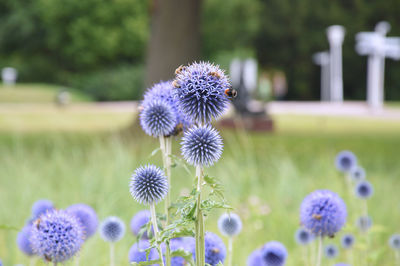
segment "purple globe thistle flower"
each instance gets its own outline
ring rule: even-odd
[[[27,255],[30,256],[34,255],[34,252],[31,245],[30,240],[32,232],[32,225],[27,224],[19,233],[18,233],[16,241],[17,241],[17,244],[20,250]]]
[[[335,266],[351,266],[349,264],[343,263],[339,263],[335,264]]]
[[[46,261],[56,263],[65,261],[71,258],[79,251],[81,246],[84,241],[84,232],[77,218],[64,211],[53,211],[41,215],[39,219],[33,224],[30,240],[34,253],[41,257]]]
[[[258,250],[254,250],[248,257],[247,262],[247,266],[259,266],[263,265],[262,254],[260,249],[256,249]]]
[[[173,94],[177,97],[180,109],[191,118],[194,122],[201,123],[209,123],[213,118],[217,118],[223,114],[227,109],[229,100],[225,92],[230,86],[229,80],[223,71],[218,66],[204,62],[194,63],[186,67],[181,67],[176,70],[176,78],[173,82]]]
[[[70,206],[65,210],[70,214],[75,216],[81,224],[84,230],[86,239],[90,237],[96,232],[98,224],[98,220],[97,215],[93,208],[85,204],[75,204]]]
[[[324,253],[327,258],[332,259],[337,257],[339,253],[339,251],[336,245],[332,244],[327,244],[329,245],[326,245],[324,249]]]
[[[222,215],[221,215],[218,221],[218,227],[221,233],[226,236],[231,237],[238,235],[241,232],[242,228],[242,222],[240,218],[237,214],[233,213],[226,213]]]
[[[51,211],[54,210],[54,206],[52,202],[50,200],[42,199],[37,201],[33,204],[33,205],[31,210],[33,219],[36,220],[41,215],[47,212],[47,211]]]
[[[351,179],[355,182],[358,182],[364,180],[366,178],[366,174],[365,169],[359,166],[354,166],[350,171],[350,175]]]
[[[174,131],[176,123],[176,117],[170,105],[164,101],[156,100],[145,105],[142,110],[140,114],[140,123],[145,133],[153,137],[168,136]]]
[[[367,216],[361,216],[357,219],[356,224],[357,228],[358,227],[360,231],[365,232],[369,230],[369,229],[372,225],[372,221],[371,217]]]
[[[220,136],[217,130],[208,125],[204,126],[194,126],[187,131],[185,133],[181,143],[181,151],[184,158],[189,164],[196,166],[210,166],[214,164],[221,157],[223,146],[222,138]]]
[[[337,169],[342,172],[348,172],[354,167],[357,165],[357,159],[355,155],[350,151],[341,151],[336,157],[335,164]]]
[[[358,182],[355,188],[355,192],[356,196],[362,199],[366,199],[370,198],[373,194],[374,190],[373,191],[373,186],[368,181],[364,180],[359,182]]]
[[[172,81],[161,81],[146,91],[144,95],[144,99],[141,105],[143,107],[152,102],[159,100],[168,103],[171,107],[176,118],[176,122],[175,129],[177,131],[179,125],[182,125],[183,129],[189,128],[192,124],[189,118],[179,109],[178,102],[177,98],[173,96],[173,90]],[[178,131],[174,133],[179,133]]]
[[[163,171],[159,168],[153,165],[148,165],[137,168],[132,176],[130,184],[130,191],[132,195],[135,200],[142,204],[149,204],[156,203],[160,201],[166,196],[168,192],[169,186],[167,179]]]
[[[213,233],[209,232],[206,232],[205,237],[205,263],[209,264],[212,266],[214,266],[221,262],[223,264],[226,257],[226,248],[224,243],[221,238],[217,235]],[[190,246],[193,257],[194,261],[195,259],[195,243],[194,243]]]
[[[342,199],[337,194],[327,190],[318,190],[309,194],[303,201],[300,208],[300,216],[301,224],[308,230],[315,235],[322,236],[332,236],[342,228],[346,221],[347,213],[346,206]]]
[[[155,249],[151,249],[149,254],[147,257],[147,253],[145,250],[150,247],[148,240],[141,240],[137,243],[134,243],[131,247],[129,251],[128,257],[130,263],[135,262],[142,262],[151,261],[155,254],[156,253],[157,253]]]
[[[295,240],[298,244],[302,245],[306,245],[312,242],[314,238],[314,236],[307,230],[303,228],[300,228],[296,231],[295,236]]]
[[[195,241],[193,237],[194,242],[193,243],[190,239],[187,243],[188,240],[185,240],[185,238],[173,238],[175,239],[171,239],[169,246],[170,246],[170,251],[173,252],[181,249],[189,252],[193,249],[191,248],[195,249]],[[186,261],[183,257],[175,256],[171,258],[171,266],[183,266],[188,265]],[[166,261],[164,254],[165,254],[166,250],[166,245],[163,243],[161,247],[162,249],[163,256],[163,260]],[[159,256],[158,252],[154,252],[152,258],[151,256],[151,260],[158,260]],[[157,264],[153,266],[159,266],[159,264]]]
[[[394,234],[390,237],[389,242],[389,244],[392,249],[396,250],[400,250],[400,234]]]
[[[132,232],[135,236],[137,236],[142,228],[149,222],[151,218],[151,214],[149,210],[142,210],[138,212],[132,217],[130,224],[130,228]],[[143,239],[149,239],[147,232],[144,232],[142,236]]]
[[[351,249],[353,246],[355,241],[355,237],[351,234],[344,234],[346,235],[342,236],[341,241],[342,247],[345,249]]]
[[[282,243],[275,241],[271,241],[267,243],[261,248],[261,253],[262,261],[265,263],[262,265],[271,266],[281,266],[285,265],[288,253],[285,247]]]
[[[114,216],[111,216],[107,218],[100,224],[99,231],[100,231],[100,235],[104,241],[109,242],[116,242],[120,240],[124,236],[125,232],[125,225],[123,221],[119,218]]]

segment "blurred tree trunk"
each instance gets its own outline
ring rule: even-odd
[[[181,64],[185,64],[199,58],[200,54],[200,24],[201,0],[150,0],[151,10],[151,34],[147,52],[146,73],[145,85],[148,87],[152,84],[161,80],[167,80],[173,78],[175,69]]]

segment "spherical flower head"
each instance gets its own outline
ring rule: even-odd
[[[400,234],[394,234],[390,237],[389,242],[389,244],[392,249],[396,250],[400,250]]]
[[[233,213],[226,213],[222,215],[221,215],[218,221],[218,227],[221,233],[226,236],[231,237],[238,235],[242,229],[242,222],[240,218],[237,214]]]
[[[159,168],[153,165],[148,165],[137,168],[132,176],[130,184],[130,191],[132,195],[135,200],[142,204],[151,204],[156,203],[160,201],[166,196],[168,192],[169,186],[167,179],[163,171]]]
[[[70,206],[65,210],[70,214],[75,216],[81,224],[84,230],[86,239],[90,237],[96,232],[98,225],[98,220],[97,215],[93,208],[85,204],[75,204]]]
[[[314,238],[314,236],[307,230],[303,228],[300,228],[296,231],[295,236],[295,240],[298,244],[302,245],[306,245],[312,242]]]
[[[168,103],[158,100],[154,100],[156,101],[151,102],[144,106],[140,114],[140,123],[145,133],[149,135],[154,137],[167,136],[171,134],[174,130],[176,125],[176,117],[171,107]]]
[[[247,262],[247,266],[259,266],[263,265],[262,254],[260,249],[256,249],[258,250],[254,250],[248,257]]]
[[[349,264],[343,263],[338,263],[333,266],[351,266]]]
[[[340,230],[346,222],[347,214],[346,206],[342,199],[337,194],[327,190],[318,190],[309,194],[303,201],[300,208],[300,217],[301,223],[305,228],[315,235],[322,236],[332,236]]]
[[[372,225],[372,221],[371,217],[367,216],[361,216],[357,219],[356,224],[357,228],[358,227],[361,232],[365,232],[369,230],[369,229]]]
[[[350,171],[350,175],[351,179],[355,182],[358,182],[364,180],[366,178],[366,174],[365,169],[359,166],[354,166]]]
[[[195,241],[193,237],[194,242],[185,242],[188,241],[183,238],[175,238],[170,240],[170,251],[173,252],[178,250],[181,249],[185,251],[191,252],[191,248],[195,249]],[[186,261],[183,257],[175,256],[171,258],[171,266],[183,266],[188,265]],[[166,250],[166,246],[164,243],[161,245],[163,256],[163,261],[165,262],[166,261],[165,254]],[[158,252],[154,252],[153,256],[152,256],[151,260],[158,260],[159,258]],[[159,266],[161,265],[157,264],[153,266]]]
[[[138,243],[134,243],[131,247],[129,251],[128,257],[129,259],[129,263],[136,262],[142,262],[151,261],[155,254],[156,253],[157,253],[155,249],[151,249],[149,254],[147,257],[147,253],[145,250],[150,247],[148,240],[141,239]]]
[[[206,232],[205,237],[205,263],[209,264],[212,266],[214,266],[221,262],[223,265],[226,255],[226,248],[224,243],[221,238],[217,235],[213,233],[209,232]],[[195,254],[196,256],[195,247],[195,241],[191,242],[190,243],[190,251],[193,256],[194,261],[195,259]]]
[[[261,248],[261,254],[262,260],[265,266],[280,266],[285,265],[288,253],[285,247],[282,243],[275,241],[271,241],[267,243]]]
[[[33,219],[36,220],[41,215],[49,211],[50,211],[54,210],[54,206],[52,202],[50,200],[42,199],[37,201],[33,204],[33,205],[31,210]]]
[[[362,199],[366,199],[370,198],[373,194],[374,191],[373,188],[372,184],[365,180],[358,182],[356,186],[355,187],[355,193],[357,197]]]
[[[180,125],[185,129],[189,128],[192,124],[192,122],[180,109],[178,105],[178,99],[174,96],[173,92],[173,88],[172,81],[161,81],[146,91],[144,95],[144,99],[141,104],[143,107],[150,103],[158,100],[163,101],[170,105],[176,118],[176,122],[175,129]],[[178,133],[180,132],[175,132]]]
[[[346,235],[342,236],[341,241],[342,247],[345,249],[351,249],[353,246],[355,241],[355,237],[351,234],[344,234]]]
[[[208,125],[204,126],[194,126],[187,131],[185,133],[181,143],[181,151],[184,158],[189,164],[196,166],[210,166],[217,162],[222,155],[223,145],[222,139],[219,134],[217,130]]]
[[[229,101],[228,97],[224,92],[231,87],[228,79],[224,72],[217,66],[204,61],[199,63],[194,63],[186,67],[181,67],[176,70],[176,77],[173,83],[173,94],[177,97],[180,109],[191,118],[194,122],[201,123],[208,123],[214,118],[218,118],[227,110]]]
[[[17,238],[17,244],[20,250],[27,255],[30,256],[34,255],[34,252],[31,245],[30,240],[32,232],[32,225],[28,224],[18,233]]]
[[[151,218],[151,214],[149,210],[142,210],[138,212],[132,217],[130,224],[130,228],[132,232],[135,236],[137,236],[142,228],[149,222]],[[149,239],[147,232],[144,232],[142,236],[143,239]]]
[[[336,157],[335,164],[337,169],[342,172],[348,172],[354,167],[357,165],[357,159],[355,155],[350,151],[348,151],[344,150],[346,151],[341,151]]]
[[[123,221],[119,218],[114,216],[113,216],[106,218],[100,225],[99,229],[100,233],[100,235],[104,241],[109,242],[116,242],[120,240],[124,236],[125,232],[125,225]]]
[[[46,214],[42,214],[38,220],[33,225],[30,240],[34,253],[41,257],[47,261],[57,263],[66,261],[75,255],[79,250],[84,240],[84,233],[80,223],[77,218],[64,211],[57,211],[47,212]]]
[[[330,245],[326,245],[324,249],[324,253],[327,258],[332,259],[337,257],[339,253],[339,251],[336,245],[332,244],[328,244]]]

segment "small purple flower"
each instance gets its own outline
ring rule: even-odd
[[[154,257],[155,253],[157,253],[155,249],[151,249],[148,256],[145,250],[150,247],[150,245],[148,241],[143,239],[138,242],[139,243],[134,243],[131,247],[129,251],[128,257],[130,263],[135,262],[144,262],[153,260],[152,258]]]
[[[265,266],[281,266],[285,265],[288,253],[285,247],[282,243],[275,241],[271,241],[267,243],[261,248],[261,254],[262,260]]]
[[[218,221],[218,227],[221,233],[226,236],[231,237],[238,235],[242,229],[242,222],[240,218],[237,214],[233,213],[226,213],[222,215],[221,216]]]
[[[389,242],[389,244],[392,249],[396,250],[400,250],[400,234],[394,234],[390,237]]]
[[[300,208],[300,216],[301,224],[308,230],[314,234],[320,236],[332,236],[340,230],[346,222],[347,214],[346,206],[342,199],[337,194],[327,190],[317,190],[308,195],[303,201]]]
[[[295,235],[295,239],[298,244],[302,245],[306,245],[312,242],[314,238],[314,236],[307,230],[303,228],[299,228],[296,232]]]
[[[354,166],[350,171],[350,175],[351,179],[355,182],[358,182],[364,180],[366,178],[366,174],[365,169],[359,166]]]
[[[41,215],[47,212],[47,211],[51,211],[54,210],[54,206],[52,202],[50,200],[42,199],[37,201],[33,204],[32,209],[32,211],[31,209],[33,219],[36,220]]]
[[[258,250],[254,250],[249,256],[247,260],[247,266],[262,266],[263,264],[261,249],[256,249]]]
[[[142,110],[140,114],[140,123],[145,133],[149,135],[154,137],[167,136],[171,134],[174,130],[176,125],[176,117],[170,105],[163,101],[157,100],[145,105]]]
[[[149,222],[151,218],[151,214],[149,210],[142,210],[138,212],[132,217],[130,224],[130,228],[133,234],[136,236],[138,235],[140,230]],[[147,232],[144,232],[142,236],[143,239],[149,239]]]
[[[184,158],[189,164],[196,166],[210,166],[219,160],[222,154],[223,144],[222,139],[219,134],[217,130],[208,125],[206,126],[194,126],[187,131],[185,133],[181,143],[181,151]]]
[[[343,263],[338,263],[333,266],[351,266],[349,264]]]
[[[223,265],[226,255],[226,248],[224,243],[221,238],[217,235],[213,233],[209,232],[208,231],[205,235],[205,263],[212,265],[210,266],[214,266],[221,262]],[[191,252],[193,256],[194,261],[195,259],[195,243],[191,245]]]
[[[348,151],[344,150],[346,151],[341,151],[336,157],[335,164],[337,169],[342,172],[348,172],[354,167],[357,165],[357,159],[355,155],[350,151]]]
[[[17,244],[20,250],[27,255],[30,256],[34,255],[34,252],[31,246],[30,240],[32,232],[32,225],[28,224],[18,233],[17,238]]]
[[[177,131],[177,126],[182,125],[184,130],[188,128],[193,124],[190,120],[179,108],[177,98],[173,94],[173,90],[172,81],[161,81],[146,91],[144,95],[144,99],[141,104],[143,107],[152,102],[159,100],[168,103],[171,107],[176,118],[176,123],[175,128]],[[174,133],[179,133],[178,131]]]
[[[373,186],[368,181],[364,180],[358,182],[355,188],[355,193],[357,197],[362,199],[366,199],[370,198],[373,194],[374,190],[373,191]]]
[[[344,234],[346,235],[342,236],[341,241],[342,247],[345,249],[351,249],[353,247],[355,240],[355,239],[354,235],[350,234]]]
[[[45,261],[57,263],[66,261],[75,255],[79,250],[84,240],[84,232],[79,222],[75,217],[64,211],[53,211],[41,215],[39,219],[33,224],[30,240],[34,253],[43,258]]]
[[[203,62],[198,63],[194,63],[186,67],[180,67],[176,72],[176,77],[173,83],[173,94],[177,97],[180,109],[191,118],[194,122],[201,123],[209,123],[214,118],[218,118],[227,110],[229,101],[225,91],[231,87],[228,79],[224,72],[219,67],[209,63]]]
[[[153,165],[148,165],[137,168],[132,176],[130,184],[130,191],[132,195],[135,200],[142,204],[149,204],[156,203],[160,201],[166,196],[168,192],[169,186],[167,179],[163,171],[159,168]]]
[[[104,241],[109,242],[116,242],[120,240],[124,236],[125,232],[125,225],[123,221],[119,218],[114,216],[111,216],[107,218],[100,224],[99,231],[100,231],[100,235]]]
[[[73,215],[78,219],[82,226],[84,230],[86,239],[90,237],[96,232],[98,224],[98,220],[97,215],[93,208],[85,204],[75,204],[70,206],[65,210],[69,213]]]
[[[358,227],[361,232],[365,232],[369,230],[369,229],[372,225],[372,221],[371,217],[367,216],[361,216],[357,219],[356,224],[357,228]]]
[[[327,258],[332,259],[337,257],[339,253],[339,251],[336,245],[332,244],[330,244],[325,246],[324,253]]]

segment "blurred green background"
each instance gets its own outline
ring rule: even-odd
[[[332,1],[328,0],[315,1],[309,0],[232,0],[223,2],[216,0],[164,1],[116,0],[112,1],[92,0],[36,0],[2,0],[0,4],[0,66],[14,66],[20,71],[19,82],[47,82],[75,88],[88,94],[98,101],[139,99],[145,82],[146,62],[151,60],[147,53],[162,50],[172,53],[168,45],[178,47],[193,39],[199,44],[186,53],[181,49],[175,51],[176,61],[166,69],[171,76],[161,75],[148,80],[154,81],[172,77],[173,70],[179,65],[195,59],[215,61],[226,68],[233,57],[255,56],[259,62],[261,71],[284,71],[289,85],[287,99],[310,100],[319,99],[319,67],[312,63],[312,53],[328,49],[325,28],[333,24],[342,25],[347,29],[343,49],[344,94],[346,99],[365,99],[366,58],[357,55],[354,49],[355,34],[360,31],[372,31],[377,22],[385,20],[391,23],[392,29],[388,35],[400,35],[400,5],[398,0],[377,1],[351,0]],[[386,99],[399,100],[400,64],[387,59],[386,74]],[[170,23],[164,29],[171,32],[172,43],[161,42],[156,38],[151,37],[151,29],[164,22]],[[171,18],[156,19],[168,5]],[[183,15],[187,13],[199,19],[189,21]],[[184,1],[192,9],[185,10],[180,7]],[[169,39],[167,31],[161,40]],[[157,46],[150,46],[155,41],[160,42]],[[181,24],[191,24],[181,29]],[[166,61],[160,58],[159,65]]]

